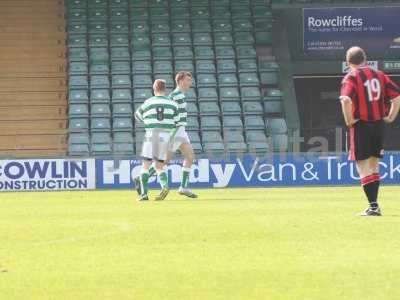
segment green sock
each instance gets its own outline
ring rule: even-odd
[[[148,191],[148,187],[149,173],[146,171],[142,171],[140,179],[141,188],[142,192],[141,196],[147,195]]]
[[[161,187],[162,188],[167,188],[168,186],[168,175],[166,171],[164,170],[163,170],[159,173],[158,174]]]
[[[154,176],[152,175],[156,174],[156,170],[153,164],[152,164],[149,169],[148,171],[149,173],[149,177]]]
[[[183,167],[182,170],[182,176],[181,187],[183,188],[187,188],[189,180],[190,170],[190,168]]]

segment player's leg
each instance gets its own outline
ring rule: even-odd
[[[168,179],[168,174],[166,168],[166,161],[168,156],[169,148],[170,143],[169,142],[170,138],[169,133],[163,132],[159,132],[159,139],[157,143],[157,147],[153,150],[155,150],[154,156],[155,155],[157,159],[155,162],[155,169],[158,176],[161,187],[161,191],[155,199],[159,201],[165,199],[169,192]]]
[[[141,193],[139,199],[137,200],[141,201],[148,200],[148,185],[149,175],[148,170],[152,162],[152,160],[148,158],[144,158],[142,164],[140,179],[140,189]]]
[[[182,168],[182,179],[181,184],[179,189],[179,193],[188,197],[193,198],[197,198],[197,195],[188,189],[189,177],[192,165],[195,158],[194,152],[192,147],[190,143],[185,143],[181,144],[179,148],[181,152],[184,157],[184,160]]]

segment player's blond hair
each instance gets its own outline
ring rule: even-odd
[[[162,79],[156,79],[153,84],[153,88],[154,92],[161,93],[165,93],[166,89],[166,81]]]
[[[178,83],[183,80],[183,79],[187,77],[192,78],[192,74],[190,72],[186,71],[181,71],[176,74],[175,79],[176,84],[180,84]]]

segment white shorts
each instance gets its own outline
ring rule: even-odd
[[[173,141],[173,152],[177,151],[180,146],[184,143],[186,143],[190,144],[190,140],[188,135],[186,131],[184,126],[179,126],[176,133],[174,136]]]
[[[146,130],[146,132],[142,148],[142,152],[141,156],[145,159],[151,160],[166,161],[168,152],[172,149],[172,144],[170,143],[171,133],[170,131],[160,130],[156,129]]]

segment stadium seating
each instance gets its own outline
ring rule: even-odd
[[[69,145],[77,148],[74,153],[87,153],[87,148],[92,155],[128,154],[139,153],[143,129],[143,125],[133,119],[133,111],[152,94],[152,81],[158,78],[166,79],[169,92],[174,88],[173,74],[181,70],[191,71],[194,75],[195,86],[187,95],[188,124],[187,128],[196,153],[246,152],[251,151],[265,152],[270,150],[287,151],[287,131],[282,102],[282,94],[279,88],[279,67],[272,57],[265,57],[257,54],[257,47],[272,47],[272,33],[273,18],[269,1],[249,0],[232,1],[226,0],[211,1],[195,0],[189,2],[184,0],[146,1],[132,0],[67,0],[68,41],[69,83],[68,90],[70,129]],[[104,133],[111,139],[101,143],[90,136]],[[79,129],[83,136],[73,135]],[[223,133],[223,129],[230,129],[228,133]]]

